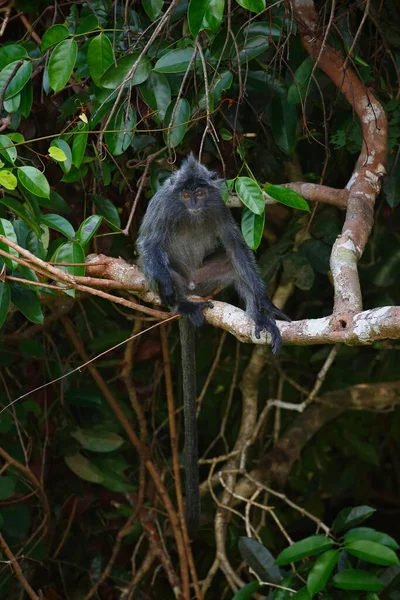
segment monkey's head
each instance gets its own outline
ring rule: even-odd
[[[172,190],[173,198],[181,203],[189,213],[201,214],[205,208],[207,211],[214,206],[220,205],[222,201],[221,190],[222,180],[218,178],[217,174],[203,166],[191,153],[179,169],[169,178],[169,185]]]

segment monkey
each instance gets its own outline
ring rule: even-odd
[[[191,295],[207,296],[219,286],[233,283],[240,297],[244,300],[246,313],[254,320],[256,339],[264,329],[270,334],[272,352],[277,355],[283,342],[274,317],[289,320],[269,299],[253,253],[247,245],[237,224],[222,198],[222,180],[190,154],[178,170],[166,180],[150,201],[139,229],[137,244],[139,264],[152,290],[158,293],[163,304],[182,316],[179,323],[182,365],[185,437],[184,456],[186,509],[186,520],[189,531],[194,532],[199,525],[200,508],[196,410],[195,329],[205,323],[204,310],[213,306],[209,300],[195,301],[187,299]]]

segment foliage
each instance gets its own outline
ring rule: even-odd
[[[174,598],[164,560],[179,574],[179,556],[164,503],[144,469],[151,458],[174,507],[176,503],[164,376],[168,371],[158,329],[148,330],[147,316],[70,286],[67,275],[85,276],[85,260],[91,252],[132,260],[138,224],[149,199],[190,149],[228,180],[226,195],[237,194],[244,206],[237,214],[247,245],[257,250],[262,276],[274,286],[279,281],[294,289],[285,310],[294,320],[331,314],[330,251],[344,220],[337,208],[321,206],[310,214],[306,200],[281,184],[296,179],[342,188],[350,176],[362,142],[360,126],[351,109],[324,74],[314,67],[302,45],[288,5],[260,0],[193,0],[140,2],[17,0],[0,46],[0,232],[10,243],[0,240],[0,358],[1,432],[0,530],[32,586],[48,597],[86,597],[111,561],[97,597],[119,597]],[[400,414],[397,407],[392,413],[347,412],[313,430],[284,490],[300,509],[280,499],[262,519],[252,504],[261,543],[247,537],[240,506],[227,527],[227,555],[246,586],[230,594],[222,572],[214,577],[208,597],[252,598],[255,593],[281,600],[291,597],[285,588],[296,590],[295,598],[397,600],[400,582],[397,552],[399,480]],[[389,117],[389,171],[377,209],[377,222],[360,268],[366,308],[400,303],[398,272],[400,257],[398,245],[400,114],[398,70],[400,17],[392,0],[381,5],[373,0],[360,35],[356,34],[364,14],[361,7],[341,3],[328,42],[351,56],[361,81],[375,88]],[[207,458],[230,455],[242,421],[239,386],[252,352],[208,327],[198,339],[198,390],[204,389],[199,417],[201,454]],[[328,354],[326,347],[287,347],[279,365],[268,365],[259,382],[260,412],[269,397],[300,404],[310,392]],[[366,348],[341,347],[325,379],[323,393],[355,385],[398,380],[399,346],[382,342]],[[216,506],[208,493],[202,503],[203,520],[193,551],[200,581],[206,579],[215,555],[214,517]],[[266,422],[246,458],[251,469],[271,450],[274,437],[289,428],[297,413],[279,410]],[[21,583],[6,564],[1,565],[0,598],[21,598]],[[176,406],[180,401],[179,354],[174,323],[171,327],[169,351]],[[11,242],[43,261],[61,266],[67,279],[55,282],[51,272],[22,258]],[[316,534],[302,510],[332,524],[332,536]],[[125,417],[147,451],[140,455],[122,423]],[[249,578],[241,566],[241,556],[261,580],[276,585],[269,588]],[[151,554],[154,538],[166,556]],[[200,469],[204,480],[211,474],[207,462]],[[299,541],[289,547],[282,532]],[[264,208],[266,195],[278,202]],[[118,419],[109,397],[120,407]],[[371,529],[359,524],[370,516]],[[236,302],[227,290],[221,298]],[[129,336],[141,334],[126,346]]]

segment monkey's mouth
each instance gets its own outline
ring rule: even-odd
[[[202,210],[202,207],[192,207],[194,208],[190,207],[192,208],[188,208],[188,210],[190,213],[194,213],[199,212]]]

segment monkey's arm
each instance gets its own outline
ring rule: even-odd
[[[272,339],[271,344],[274,354],[278,353],[282,342],[280,333],[275,321],[275,317],[285,320],[289,320],[287,316],[274,305],[269,298],[265,285],[260,276],[257,264],[254,255],[245,242],[240,231],[228,208],[221,224],[219,236],[232,264],[233,282],[238,292],[245,302],[246,306],[246,312],[255,322],[255,334],[258,339],[262,330],[266,329],[271,335]]]

